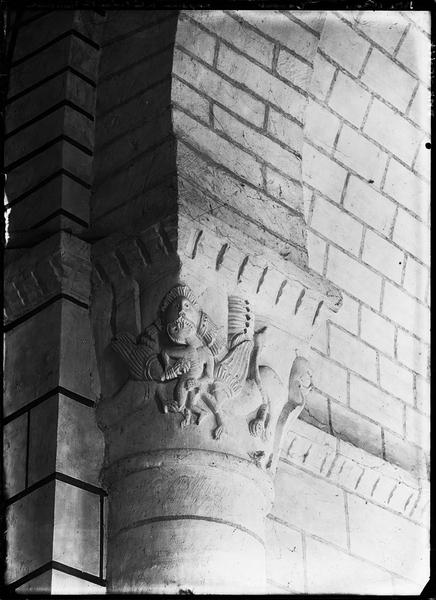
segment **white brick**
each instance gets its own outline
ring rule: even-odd
[[[342,288],[347,292],[376,308],[379,308],[381,288],[381,277],[371,271],[359,262],[349,257],[336,248],[331,247],[329,251],[328,266],[326,276]]]
[[[304,591],[304,562],[301,533],[291,529],[267,517],[266,522],[267,573],[267,578],[294,591]],[[289,568],[290,564],[294,565],[292,569]]]
[[[302,152],[303,142],[303,127],[272,108],[270,108],[268,119],[268,130],[271,135],[292,149],[300,153]]]
[[[351,78],[341,72],[339,72],[336,80],[329,100],[329,104],[333,109],[355,125],[359,127],[362,123],[370,100],[370,94]]]
[[[392,240],[426,264],[430,264],[430,233],[428,228],[422,223],[406,212],[400,209],[395,224],[393,236]]]
[[[388,241],[372,231],[367,230],[365,237],[362,260],[384,274],[391,279],[399,283],[400,282],[404,261],[404,253]]]
[[[188,12],[190,16],[223,39],[232,44],[249,56],[268,67],[272,66],[274,44],[247,27],[242,25],[236,20],[222,11],[218,10],[193,10]]]
[[[329,321],[341,326],[351,332],[357,335],[358,331],[358,323],[359,303],[343,292],[343,303],[340,309],[337,313],[330,313],[328,316]]]
[[[304,180],[307,184],[312,186],[333,200],[339,202],[344,185],[346,176],[345,169],[308,144],[304,146],[303,155],[303,174]]]
[[[431,44],[430,40],[426,35],[422,33],[415,27],[411,27],[403,41],[397,54],[396,58],[406,66],[424,82],[428,85],[430,84]]]
[[[359,133],[345,125],[340,134],[335,153],[335,157],[337,158],[366,179],[379,185],[384,172],[387,159],[387,155],[371,142],[365,138]]]
[[[347,541],[344,500],[342,492],[339,493],[337,487],[287,464],[281,462],[276,477],[276,487],[278,491],[272,511],[274,515],[293,526],[318,536],[339,546],[346,548]],[[319,518],[323,514],[329,514],[329,519]],[[310,496],[310,502],[306,501]]]
[[[422,128],[429,133],[430,132],[431,118],[431,94],[429,89],[423,85],[419,85],[418,89],[409,109],[408,116]]]
[[[326,250],[326,245],[325,241],[320,238],[312,231],[308,230],[307,233],[307,246],[309,258],[309,268],[313,269],[322,275],[323,271],[324,258]]]
[[[430,382],[420,376],[416,376],[416,398],[417,400],[416,405],[419,410],[426,415],[430,415]]]
[[[403,403],[391,397],[375,386],[370,384],[351,374],[350,381],[350,407],[365,415],[389,429],[401,434],[403,433]]]
[[[420,303],[390,283],[386,281],[383,303],[383,313],[419,337],[424,340],[428,340],[430,331],[430,313],[429,308]]]
[[[184,13],[182,12],[178,21],[176,43],[180,45],[187,50],[198,56],[204,61],[210,64],[213,63],[216,39],[212,36],[200,28],[191,21],[185,18]]]
[[[400,516],[394,514],[365,500],[350,494],[348,500],[350,531],[351,553],[364,558],[385,568],[390,571],[415,580],[422,581],[423,587],[428,580],[429,572],[429,559],[428,534],[425,529]]]
[[[388,595],[392,594],[392,588],[391,575],[384,570],[374,565],[354,557],[333,547],[311,537],[307,536],[306,541],[307,571],[308,593],[313,594],[332,594],[337,595],[341,594]]]
[[[277,198],[282,202],[286,204],[291,208],[301,211],[302,207],[302,186],[282,175],[276,171],[267,167],[266,170],[266,188],[268,193]]]
[[[318,38],[300,25],[290,20],[284,15],[278,11],[262,10],[244,10],[233,12],[261,31],[263,33],[278,41],[307,60],[311,61],[318,43]]]
[[[354,176],[350,176],[344,200],[344,207],[368,224],[386,235],[389,234],[393,221],[396,207],[395,204],[380,194],[369,185]]]
[[[181,81],[175,78],[174,77],[172,84],[172,94],[174,102],[179,104],[190,112],[195,116],[207,122],[209,121],[209,110],[210,104],[208,100],[187,86]]]
[[[313,67],[313,73],[311,87],[312,93],[318,98],[322,100],[326,98],[331,85],[336,68],[324,58],[321,54],[317,53],[314,60]]]
[[[329,111],[310,99],[306,108],[305,123],[305,137],[316,145],[320,146],[328,150],[332,147],[339,129],[340,123],[339,119]]]
[[[430,160],[431,156],[429,147],[428,149],[425,144],[429,142],[428,138],[424,138],[420,143],[418,153],[413,166],[416,171],[428,180],[430,180],[430,170],[431,164]]]
[[[358,255],[362,236],[363,226],[336,206],[320,197],[315,197],[314,208],[311,225],[314,229],[343,248],[356,255]]]
[[[393,362],[387,358],[381,355],[380,358],[380,383],[382,387],[393,395],[405,401],[411,405],[415,404],[414,403],[413,374],[407,369]]]
[[[312,67],[306,62],[304,62],[289,52],[282,49],[279,53],[276,69],[278,74],[303,90],[306,91],[310,85],[312,72]]]
[[[431,15],[430,11],[425,11],[409,10],[404,12],[408,18],[415,22],[418,27],[419,27],[429,34],[430,34],[431,30]]]
[[[423,132],[419,130],[401,116],[393,111],[383,103],[375,99],[374,100],[364,127],[365,133],[399,157],[406,163],[411,165],[419,145],[424,136]]]
[[[379,95],[400,110],[405,111],[411,99],[416,86],[416,80],[399,66],[375,48],[374,47],[364,70],[361,80]]]
[[[343,368],[337,365],[327,358],[325,358],[316,352],[312,352],[310,356],[310,363],[313,374],[313,383],[319,390],[335,399],[343,404],[347,404],[347,371]]]
[[[351,335],[340,330],[334,326],[330,327],[330,353],[331,357],[345,366],[367,378],[374,381],[377,379],[376,351]]]
[[[174,53],[174,73],[203,93],[215,100],[223,104],[257,126],[262,126],[264,121],[265,107],[263,103],[257,100],[247,93],[230,84],[221,77],[181,51],[176,49]]]
[[[345,440],[351,444],[360,448],[372,455],[381,457],[382,453],[382,432],[381,427],[368,419],[355,412],[336,403],[331,403],[331,419],[333,435],[341,440]]]
[[[424,302],[426,301],[429,282],[429,269],[419,263],[410,256],[407,259],[404,283],[404,288],[417,298]]]
[[[275,167],[296,180],[300,180],[301,176],[301,160],[293,154],[263,135],[260,134],[217,106],[214,106],[214,125],[216,130],[225,134],[255,154],[264,161],[271,163]]]
[[[305,96],[298,92],[263,69],[242,56],[234,52],[222,43],[218,57],[217,68],[240,84],[244,85],[267,101],[277,106],[286,113],[291,115],[302,122],[306,100]]]
[[[369,43],[356,33],[346,24],[329,11],[326,18],[326,22],[320,42],[320,49],[352,74],[357,75],[362,65],[370,46]]]
[[[408,169],[392,158],[388,167],[386,179],[383,190],[401,204],[419,216],[423,220],[427,219],[430,200],[430,190],[427,184]]]
[[[368,10],[362,12],[359,19],[358,27],[369,37],[386,50],[392,53],[395,49],[407,25],[407,22],[398,11],[383,11],[379,10],[373,11]]]
[[[362,308],[361,323],[361,335],[362,339],[383,352],[392,356],[394,355],[394,349],[395,327],[387,320],[363,306]]]
[[[397,347],[397,355],[398,361],[402,363],[412,370],[426,377],[428,373],[430,360],[430,350],[428,345],[421,342],[404,331],[400,329],[398,332]]]
[[[173,120],[175,132],[180,135],[183,139],[191,143],[202,151],[207,153],[214,161],[225,166],[242,177],[258,186],[262,184],[263,179],[260,166],[255,159],[215,133],[208,128],[195,121],[180,111],[174,109],[173,114]]]
[[[328,354],[328,330],[327,323],[325,322],[317,326],[314,331],[310,340],[311,348],[315,349],[324,354]]]
[[[428,451],[430,446],[430,424],[429,417],[422,414],[408,406],[406,409],[406,438],[413,443]]]

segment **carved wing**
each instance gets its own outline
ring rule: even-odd
[[[112,340],[111,345],[115,352],[117,352],[127,365],[129,369],[130,376],[136,380],[152,380],[159,376],[161,369],[157,356],[159,351],[159,343],[158,339],[159,333],[159,329],[156,322],[147,327],[139,337],[137,342],[133,335],[126,333],[119,334]]]
[[[230,349],[221,361],[216,363],[214,371],[214,377],[215,383],[220,383],[226,390],[230,397],[236,397],[242,390],[246,380],[250,363],[250,358],[253,347],[253,343],[252,339],[247,339],[246,334],[238,334],[233,337]]]

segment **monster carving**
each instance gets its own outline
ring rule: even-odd
[[[136,340],[131,334],[119,334],[112,342],[112,347],[123,359],[128,366],[131,378],[138,380],[162,382],[175,380],[173,397],[164,403],[163,412],[182,413],[181,428],[191,424],[200,424],[205,413],[209,410],[215,417],[214,439],[219,439],[225,430],[223,407],[243,409],[244,399],[249,395],[254,382],[256,391],[253,396],[259,397],[260,402],[253,418],[247,422],[250,435],[260,439],[266,449],[259,451],[253,459],[258,466],[274,469],[284,433],[290,422],[298,417],[304,407],[306,397],[311,388],[311,374],[306,360],[302,357],[296,357],[291,369],[287,393],[274,371],[270,367],[258,365],[267,328],[254,332],[254,317],[248,300],[233,296],[229,298],[228,342],[201,307],[188,285],[181,284],[172,288],[161,302],[158,317]],[[268,454],[268,459],[264,465],[261,459]]]

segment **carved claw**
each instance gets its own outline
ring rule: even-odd
[[[220,425],[214,430],[213,435],[214,439],[219,440],[223,432],[223,427],[224,426]]]

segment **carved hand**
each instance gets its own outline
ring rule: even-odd
[[[188,390],[190,390],[197,386],[198,383],[196,379],[192,378],[190,378],[186,380],[185,384],[185,388]]]

